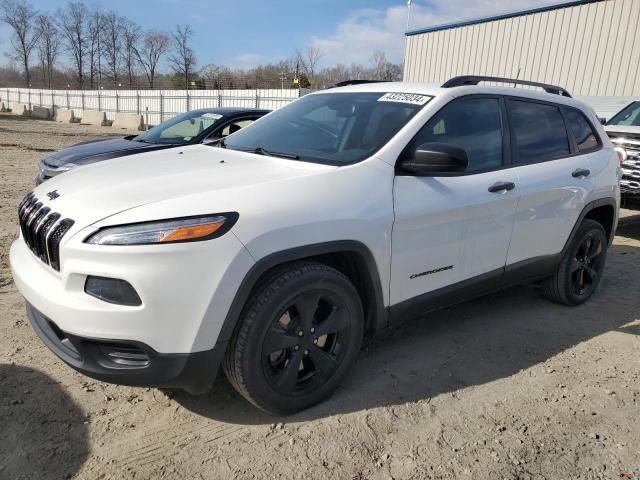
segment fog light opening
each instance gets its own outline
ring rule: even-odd
[[[141,306],[142,302],[138,294],[130,283],[124,280],[112,278],[95,276],[87,276],[84,288],[85,293],[101,300],[109,303],[127,306]]]

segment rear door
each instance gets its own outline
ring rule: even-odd
[[[512,157],[520,189],[520,198],[515,217],[513,235],[507,259],[507,265],[557,254],[561,252],[586,203],[588,195],[594,186],[589,154],[601,149],[600,140],[585,133],[581,147],[577,144],[571,127],[576,121],[566,108],[556,104],[519,98],[509,98],[507,102],[512,138]]]

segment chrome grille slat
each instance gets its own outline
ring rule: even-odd
[[[37,202],[28,214],[26,215],[25,222],[27,234],[25,239],[30,248],[32,248],[32,235],[33,237],[32,225],[42,206],[42,202]]]
[[[36,203],[32,195],[31,198],[27,197],[28,199],[23,203],[19,209],[19,216],[20,226],[23,238],[27,237],[26,236],[26,225],[24,224],[24,220],[32,205],[32,203]]]
[[[59,245],[61,240],[74,223],[71,219],[63,219],[57,225],[47,240],[47,252],[51,267],[58,271],[60,270],[59,257]]]
[[[18,207],[18,217],[23,238],[29,249],[42,261],[56,270],[60,270],[59,255],[60,242],[74,223],[71,219],[60,219],[61,215],[56,212],[52,212],[50,207],[44,206],[31,192],[21,202]]]
[[[49,215],[46,220],[42,223],[41,230],[40,234],[38,238],[38,249],[39,255],[42,261],[49,265],[50,261],[47,251],[47,239],[53,227],[57,221],[60,217],[60,214],[54,213]]]
[[[42,226],[47,219],[47,216],[51,210],[48,206],[41,209],[33,223],[32,235],[33,237],[33,250],[35,254],[39,257],[41,257],[41,253],[39,249],[40,242],[39,240],[39,236],[41,233]]]

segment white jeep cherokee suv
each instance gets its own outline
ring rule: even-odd
[[[354,85],[312,93],[270,114],[228,138],[218,147],[198,145],[102,162],[58,176],[30,193],[19,206],[21,234],[11,248],[10,257],[14,280],[26,300],[28,315],[36,333],[64,362],[93,378],[123,384],[182,388],[192,393],[207,391],[221,365],[234,387],[254,405],[271,412],[290,414],[330,396],[356,360],[363,338],[419,314],[524,281],[541,281],[548,298],[567,305],[579,305],[592,295],[602,276],[607,249],[616,229],[619,201],[619,158],[592,110],[557,87],[541,85],[546,91],[478,86],[485,77],[458,77],[441,86],[413,83],[375,83]]]

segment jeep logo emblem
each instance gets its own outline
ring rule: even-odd
[[[47,196],[50,200],[54,200],[60,196],[60,194],[56,191],[58,190],[54,190],[50,192],[49,192],[46,194]]]

